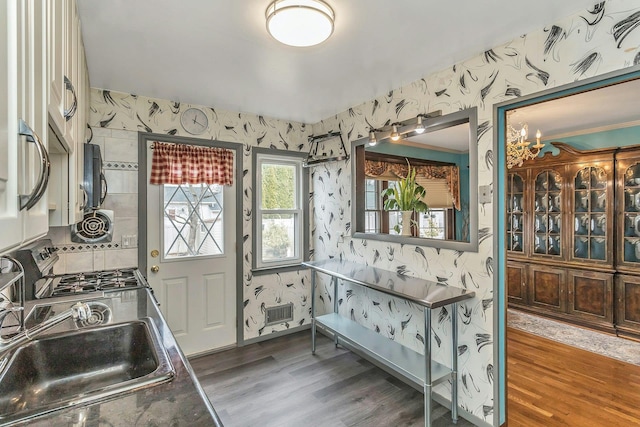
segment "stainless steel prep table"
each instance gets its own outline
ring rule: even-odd
[[[423,387],[425,426],[431,426],[432,398],[432,387],[445,380],[451,378],[451,404],[452,421],[457,422],[458,415],[457,394],[457,302],[475,297],[475,292],[442,284],[356,263],[337,260],[326,260],[301,263],[313,270],[312,277],[312,353],[315,353],[316,326],[334,333],[336,345],[340,342],[351,348],[358,350],[402,377]],[[425,335],[425,350],[424,355],[412,350],[338,314],[337,284],[339,279],[418,304],[424,308]],[[431,309],[451,305],[452,347],[451,369],[432,360],[431,325]],[[331,276],[334,290],[334,302],[333,313],[315,317],[315,294],[316,276],[318,272]]]

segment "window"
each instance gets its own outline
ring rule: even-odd
[[[398,181],[383,181],[370,179],[366,179],[365,194],[365,206],[366,210],[365,221],[365,232],[379,232],[394,235],[400,234],[394,228],[401,223],[401,212],[396,210],[388,211],[382,209],[383,201],[381,197],[374,198],[373,194],[380,195],[386,188],[395,186]],[[454,224],[455,220],[452,208],[430,208],[427,213],[414,213],[413,218],[417,222],[419,229],[419,236],[424,238],[439,239],[452,239],[451,234],[455,231]],[[416,230],[412,226],[412,232],[415,236]],[[374,199],[379,205],[373,204]],[[377,228],[374,229],[374,223]]]
[[[382,205],[381,194],[381,188],[380,181],[370,179],[366,179],[365,188],[365,232],[370,232],[377,233],[381,232]]]
[[[420,219],[419,223],[420,231],[420,237],[435,239],[445,239],[446,231],[447,231],[446,226],[447,220],[446,209],[436,209],[434,208],[425,213],[420,214]]]
[[[267,150],[254,148],[254,227],[253,264],[254,270],[268,269],[280,267],[298,266],[304,259],[308,259],[308,172],[302,167],[303,154],[278,150]]]

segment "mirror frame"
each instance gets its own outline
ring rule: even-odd
[[[469,122],[469,241],[446,240],[416,237],[410,237],[379,233],[364,233],[364,211],[357,208],[364,205],[364,182],[358,182],[358,175],[357,170],[359,165],[364,169],[364,156],[355,156],[358,151],[363,149],[368,142],[368,135],[363,138],[353,141],[351,145],[352,202],[351,207],[351,232],[352,238],[366,239],[428,247],[469,252],[478,252],[478,138],[478,131],[477,106],[464,110],[436,117],[429,117],[422,119],[427,133]],[[389,138],[390,132],[382,133],[376,132],[379,141]],[[416,133],[410,132],[404,135],[412,136]]]

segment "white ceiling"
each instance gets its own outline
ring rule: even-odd
[[[588,133],[631,125],[640,126],[640,79],[630,81],[594,90],[521,108],[508,113],[508,124],[519,130],[524,122],[528,125],[529,133],[529,139],[535,138],[535,133],[537,129],[541,130],[543,140],[547,140],[584,133]]]
[[[404,139],[405,145],[410,145],[453,152],[464,153],[469,152],[469,123],[465,123],[431,132],[426,132],[422,134],[418,134]]]
[[[264,13],[271,0],[77,0],[92,87],[101,88],[308,123],[314,123],[506,42],[528,32],[540,29],[576,12],[590,8],[596,0],[541,0],[524,2],[509,0],[464,1],[386,0],[327,0],[336,13],[335,31],[331,38],[319,46],[308,48],[294,48],[279,44],[266,33]]]

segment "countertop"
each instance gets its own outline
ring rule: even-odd
[[[32,419],[18,422],[11,425],[26,425],[39,427],[64,426],[82,427],[113,426],[131,427],[136,426],[223,426],[221,422],[199,383],[191,367],[179,348],[166,322],[162,316],[148,288],[132,289],[105,293],[105,298],[96,300],[102,302],[110,301],[115,318],[123,321],[127,317],[147,317],[153,320],[159,332],[164,346],[175,370],[175,376],[171,381],[115,396],[92,404],[60,410]]]
[[[302,262],[303,265],[320,272],[388,294],[412,301],[422,306],[430,308],[436,308],[474,297],[476,292],[427,280],[400,274],[374,267],[342,260],[332,259],[328,260]]]

